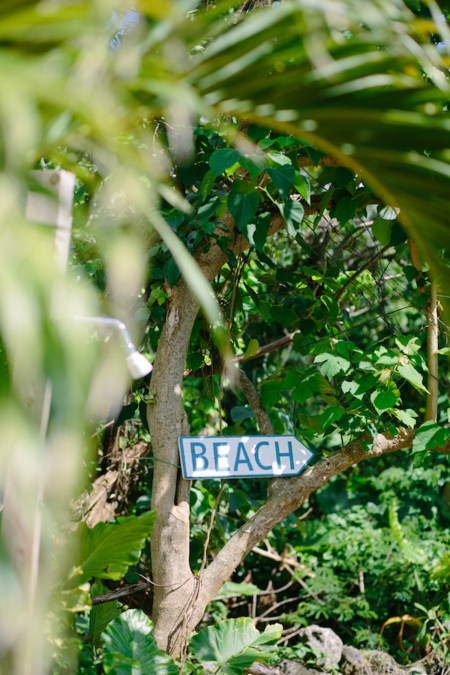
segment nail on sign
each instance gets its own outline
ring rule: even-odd
[[[183,437],[179,438],[179,444],[183,475],[185,479],[207,478],[241,478],[291,476],[298,475],[306,466],[313,456],[312,452],[300,441],[294,436],[242,436],[240,437]]]

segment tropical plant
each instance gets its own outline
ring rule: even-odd
[[[222,586],[272,529],[298,511],[327,481],[362,461],[413,446],[416,470],[430,461],[430,450],[449,440],[438,402],[437,283],[446,279],[449,122],[447,115],[447,26],[433,2],[425,19],[399,2],[287,2],[247,14],[235,2],[197,8],[185,2],[142,2],[105,29],[111,15],[111,3],[24,2],[2,4],[0,19],[2,91],[13,91],[0,110],[3,159],[0,323],[2,344],[2,453],[7,497],[3,516],[5,579],[14,579],[18,592],[8,592],[7,612],[18,616],[2,643],[8,670],[29,673],[41,662],[43,617],[48,611],[48,585],[55,517],[64,511],[78,484],[88,435],[105,418],[103,471],[120,458],[117,427],[128,424],[130,438],[141,417],[143,439],[152,443],[152,488],[143,488],[135,507],[122,497],[124,511],[148,507],[150,492],[154,514],[85,531],[85,552],[69,582],[66,563],[60,563],[57,584],[65,608],[85,612],[89,582],[123,577],[151,531],[154,643],[176,657]],[[224,486],[195,486],[193,545],[190,555],[190,484],[179,475],[177,438],[190,435],[186,409],[193,434],[208,431],[282,433],[293,430],[325,455],[301,476],[271,482],[266,500],[264,485],[228,487],[229,509],[238,515],[231,521],[218,513],[219,536],[212,535],[215,558],[208,564],[208,548]],[[42,191],[38,179],[30,185],[29,170],[67,168],[76,174],[73,248],[66,282],[53,261],[53,242],[46,229],[26,221],[18,207],[29,188]],[[152,378],[130,393],[121,418],[118,413],[127,384],[119,349],[98,351],[74,315],[95,313],[96,307],[138,324],[148,354],[156,353]],[[127,673],[142,656],[116,646],[113,625],[131,631],[126,619],[113,618],[105,668]],[[379,322],[377,335],[353,322],[360,311]],[[115,612],[91,615],[92,638]],[[404,555],[410,550],[393,514],[391,527]],[[416,334],[424,320],[428,326],[428,356]],[[232,366],[265,356],[260,369]],[[131,535],[120,553],[116,547],[125,531]],[[359,602],[360,617],[370,619],[370,608]],[[119,511],[111,496],[109,518]],[[417,248],[432,267],[422,268]],[[65,298],[55,317],[55,298]],[[110,484],[120,493],[117,474]],[[390,315],[403,317],[397,328]]]

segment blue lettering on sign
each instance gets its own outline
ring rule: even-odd
[[[253,468],[246,450],[244,444],[241,442],[239,442],[237,452],[234,470],[235,473],[238,469],[238,464],[247,464],[250,471],[253,471]],[[243,459],[240,458],[241,452],[243,455]]]
[[[288,441],[288,451],[289,452],[285,453],[280,452],[279,446],[278,442],[275,442],[275,447],[278,469],[281,470],[281,468],[280,457],[289,457],[290,459],[290,469],[294,471],[294,460],[293,456],[292,443]]]
[[[267,445],[268,447],[269,443],[265,441],[257,444],[255,448],[255,460],[259,467],[263,470],[268,471],[266,470],[271,470],[272,467],[270,465],[268,466],[263,465],[260,461],[259,456],[259,451],[262,445]]]
[[[195,443],[191,443],[191,451],[192,457],[193,471],[202,470],[208,469],[208,464],[209,464],[207,459],[204,455],[206,454],[206,448],[204,444],[197,442]],[[203,462],[203,466],[199,467],[197,464],[197,458]],[[200,447],[201,449],[200,451],[196,451],[194,447]]]
[[[229,466],[222,468],[219,467],[219,459],[228,457],[228,443],[218,442],[220,443],[213,443],[213,447],[215,466],[215,471],[220,471],[220,470],[229,472],[230,470]],[[218,452],[220,447],[226,447],[227,449],[225,453]]]

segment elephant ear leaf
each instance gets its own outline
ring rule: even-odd
[[[130,565],[134,564],[139,560],[140,552],[151,533],[156,515],[155,510],[136,517],[119,518],[112,524],[99,523],[95,528],[91,529],[84,523],[80,523],[77,534],[80,538],[79,543],[78,564],[73,570],[68,583],[65,587],[71,587],[90,580],[94,577],[101,578],[120,579],[125,575]]]
[[[153,625],[149,618],[140,610],[128,610],[112,621],[102,635],[104,644],[105,672],[117,675],[133,675],[137,673],[148,673],[154,675],[178,675],[178,669],[171,657],[166,653],[158,648],[156,641],[152,634]]]
[[[256,659],[260,661],[268,660],[272,653],[276,648],[276,643],[281,637],[282,625],[276,624],[266,627],[264,633],[260,633],[256,628],[254,620],[250,618],[238,618],[224,621],[204,629],[191,639],[191,648],[195,656],[200,662],[209,661],[219,666],[219,671],[229,675],[242,675],[245,669],[249,669]]]
[[[113,601],[102,604],[94,605],[90,611],[89,618],[89,632],[92,638],[93,644],[98,644],[100,641],[101,635],[111,621],[120,615],[120,609],[117,601]],[[105,594],[110,591],[99,582],[96,582],[92,588],[91,593],[94,598],[97,595]]]

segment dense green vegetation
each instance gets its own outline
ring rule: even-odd
[[[449,155],[447,24],[437,5],[393,2],[337,3],[333,14],[328,5],[286,2],[274,7],[147,2],[112,17],[109,3],[24,2],[0,8],[0,59],[4,90],[15,94],[1,109],[0,350],[2,357],[0,400],[2,489],[5,493],[0,552],[0,643],[1,673],[151,673],[202,672],[201,662],[210,660],[225,673],[243,673],[256,659],[276,663],[285,656],[314,665],[319,657],[298,638],[301,627],[314,623],[331,628],[348,644],[363,649],[384,649],[405,665],[420,659],[429,667],[448,663],[450,556],[448,526],[450,516],[448,354],[444,307],[447,303]],[[191,487],[186,530],[175,530],[187,507],[176,442],[184,428],[192,435],[295,434],[316,453],[310,467],[295,484],[307,496],[298,503],[286,493],[289,480],[196,480]],[[27,190],[42,192],[29,170],[72,170],[76,175],[71,246],[65,282],[53,262],[53,238],[48,229],[25,220],[23,210]],[[125,372],[123,350],[111,333],[82,328],[72,317],[103,313],[125,320],[141,350],[155,366],[152,376],[131,383]],[[213,564],[268,505],[287,504],[284,512],[248,551],[241,550],[211,596],[201,595],[215,574]],[[168,630],[160,618],[170,605],[181,604],[182,618]],[[38,402],[49,398],[48,425]],[[178,331],[186,335],[185,349],[171,338]],[[162,503],[161,492],[172,493],[172,504]],[[122,592],[101,605],[98,596]],[[427,351],[438,326],[438,344]]]
[[[378,432],[420,425],[425,411],[426,325],[422,308],[429,295],[422,293],[427,274],[420,275],[411,264],[406,235],[391,209],[371,204],[372,195],[348,168],[299,168],[296,158],[305,156],[305,146],[294,138],[251,127],[247,134],[267,150],[268,166],[287,166],[286,190],[283,194],[270,171],[258,209],[265,212],[255,217],[259,241],[246,222],[241,227],[254,247],[236,258],[232,253],[214,287],[230,326],[233,351],[250,359],[242,365],[259,391],[276,433],[295,433],[314,449],[317,461],[359,434],[366,433],[368,446]],[[295,629],[312,622],[331,627],[345,642],[360,647],[389,649],[399,661],[420,658],[430,643],[441,653],[446,652],[433,620],[427,625],[425,612],[438,610],[440,623],[448,621],[447,588],[432,572],[449,547],[448,461],[444,454],[404,451],[369,460],[335,477],[277,527],[239,569],[215,601],[208,608],[203,624],[239,616],[276,617],[291,638],[286,653],[297,656]],[[204,236],[213,234],[226,202],[229,189],[255,195],[266,165],[255,168],[253,181],[239,179],[239,166],[249,166],[249,160],[225,145],[224,135],[205,125],[196,129],[197,162],[186,170],[186,197],[194,208],[187,216],[166,206],[165,218],[194,254],[204,243]],[[198,319],[192,332],[183,397],[193,435],[217,434],[220,376],[209,377],[219,356],[204,319]],[[146,348],[151,355],[156,348],[165,317],[164,301],[180,275],[164,244],[151,249],[150,283],[136,318],[147,322]],[[228,481],[215,521],[209,555],[220,549],[230,536],[266,499],[267,481]],[[192,566],[200,569],[206,533],[220,481],[197,481],[192,488]],[[303,217],[272,237],[264,238],[264,218],[289,203],[288,194],[319,195],[326,212]],[[225,386],[223,403],[224,435],[258,434],[255,416],[242,393],[231,383]],[[122,448],[148,439],[142,405],[147,387],[144,382],[128,399],[118,418]],[[124,499],[128,513],[142,513],[150,504],[153,459],[149,458],[139,481]],[[439,405],[442,443],[448,439],[447,417],[446,356],[441,357]],[[272,344],[288,332],[298,331],[290,345],[254,359],[260,345]],[[397,622],[379,637],[385,620],[410,615],[400,646]],[[149,574],[145,556],[140,565],[125,578],[131,582]],[[74,261],[82,259],[87,275],[95,261],[83,245]],[[289,587],[266,602],[257,592]],[[446,335],[442,333],[441,350],[445,355]],[[265,614],[276,601],[281,609]]]

